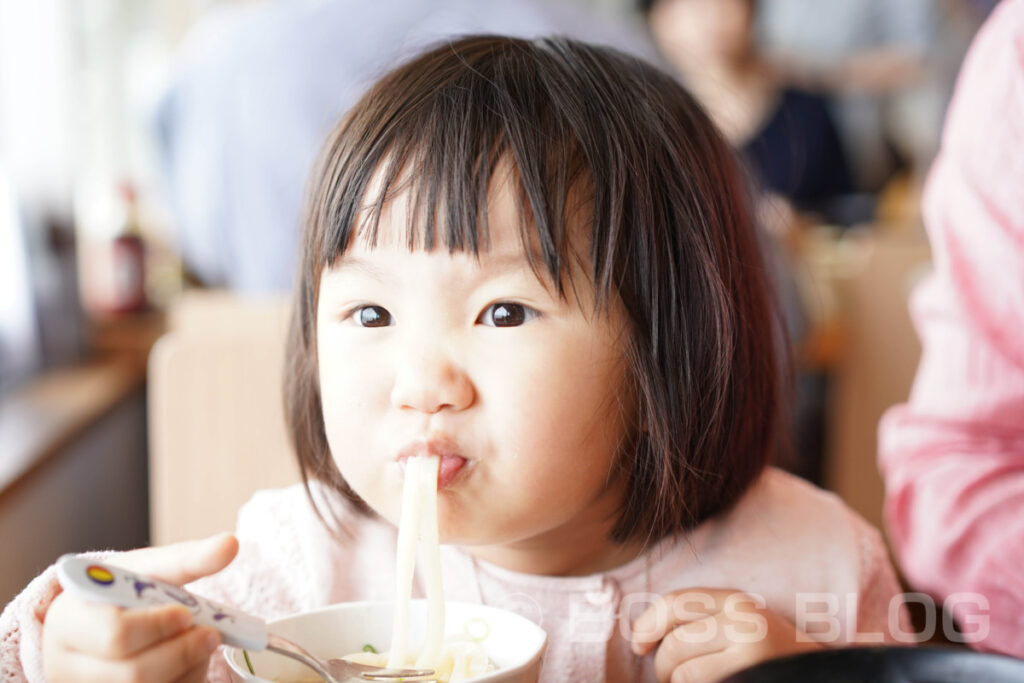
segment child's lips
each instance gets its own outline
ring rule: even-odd
[[[467,463],[467,459],[460,454],[455,446],[449,440],[433,438],[425,441],[419,441],[408,444],[400,450],[396,459],[400,465],[404,468],[406,460],[411,457],[420,457],[431,456],[440,458],[437,483],[438,489],[444,489],[451,485],[462,471]]]

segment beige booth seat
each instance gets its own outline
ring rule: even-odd
[[[233,529],[238,508],[258,489],[283,486],[300,480],[284,426],[281,387],[288,305],[287,299],[246,299],[220,292],[191,292],[184,295],[169,315],[168,333],[156,343],[149,360],[149,406],[151,543],[164,544]]]

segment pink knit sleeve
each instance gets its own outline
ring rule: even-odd
[[[44,683],[41,652],[43,619],[49,606],[61,590],[52,566],[28,585],[4,610],[0,618],[0,680],[4,683],[20,683],[24,681]]]
[[[886,413],[880,429],[880,462],[886,481],[886,522],[902,568],[911,585],[955,604],[948,605],[963,624],[972,624],[978,647],[1024,656],[1024,386],[1024,0],[1008,0],[998,7],[979,33],[965,61],[947,119],[942,148],[929,177],[924,199],[925,220],[934,255],[935,272],[914,295],[912,311],[924,350],[909,402]]]
[[[8,604],[0,616],[0,683],[26,682],[33,683],[45,683],[42,662],[42,632],[46,614],[51,604],[62,590],[56,575],[55,565],[51,565]],[[115,553],[111,551],[95,551],[87,554],[97,559],[107,558]]]

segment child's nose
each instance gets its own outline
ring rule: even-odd
[[[448,355],[439,349],[432,351],[406,354],[400,362],[391,396],[392,406],[401,409],[410,409],[429,414],[436,413],[446,408],[457,411],[463,410],[471,405],[474,399],[475,390],[466,372]]]

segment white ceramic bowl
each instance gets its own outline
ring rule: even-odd
[[[509,611],[487,606],[454,602],[446,602],[446,635],[465,633],[468,627],[475,636],[487,636],[479,641],[498,670],[472,680],[482,683],[534,683],[538,680],[547,638],[544,631],[528,619]],[[361,651],[366,643],[385,651],[390,645],[393,607],[392,602],[353,602],[339,604],[269,622],[269,630],[297,643],[319,657],[327,659]],[[269,652],[249,653],[256,675],[249,674],[241,649],[225,648],[224,654],[236,682],[297,681],[315,676],[311,670],[285,657]],[[426,623],[426,600],[413,600],[411,607],[410,647],[416,647],[423,642]]]

